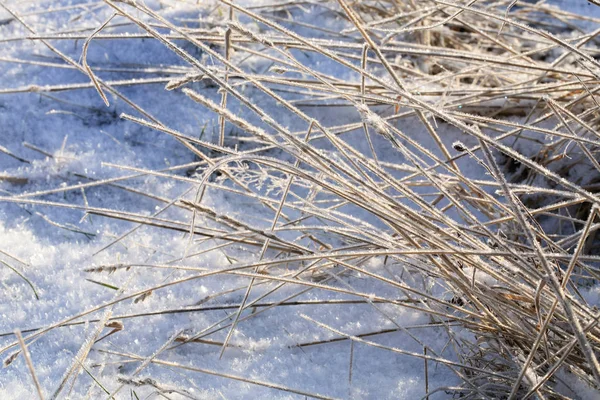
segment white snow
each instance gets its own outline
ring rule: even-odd
[[[143,267],[143,263],[175,263],[190,249],[185,229],[187,214],[171,208],[158,215],[181,220],[184,232],[142,227],[118,243],[98,252],[137,224],[85,213],[84,207],[115,209],[150,217],[190,188],[188,182],[148,175],[117,182],[129,189],[159,195],[163,200],[151,199],[108,185],[27,197],[36,200],[76,205],[79,209],[0,201],[0,258],[24,276],[33,286],[11,269],[0,266],[0,351],[3,358],[10,356],[18,347],[7,348],[15,339],[11,332],[18,327],[24,336],[115,299],[121,293],[142,292],[145,288],[191,276],[191,272]],[[151,377],[159,387],[183,389],[187,395],[200,399],[305,398],[297,394],[205,373],[211,371],[270,383],[306,392],[341,398],[365,399],[420,398],[424,395],[423,361],[357,343],[353,344],[352,378],[349,382],[351,341],[297,348],[298,344],[338,337],[304,319],[302,314],[340,330],[354,334],[429,322],[422,314],[389,305],[382,307],[388,317],[377,312],[368,304],[278,307],[239,324],[222,359],[219,345],[190,343],[161,354],[159,360],[190,367],[196,371],[155,364],[148,365],[136,378]],[[84,74],[71,68],[57,68],[65,63],[41,44],[25,40],[6,41],[28,33],[14,20],[0,25],[0,145],[28,163],[0,152],[0,176],[12,178],[0,182],[0,196],[34,193],[104,179],[137,174],[120,166],[155,171],[194,162],[193,154],[167,135],[120,118],[121,113],[140,115],[118,98],[109,94],[110,107],[106,108]],[[125,327],[94,345],[84,365],[98,383],[81,368],[71,398],[107,398],[100,384],[110,392],[120,386],[117,377],[127,377],[141,364],[102,350],[148,358],[176,332],[194,335],[237,309],[188,312],[125,318],[129,315],[186,307],[211,307],[240,304],[248,281],[244,277],[219,275],[190,281],[156,291],[141,300],[139,296],[107,308]],[[87,60],[100,78],[114,80],[138,79],[140,74],[110,68],[146,68],[145,78],[163,77],[152,70],[157,65],[185,74],[193,71],[155,40],[93,40]],[[218,134],[216,117],[178,91],[164,91],[165,81],[117,88],[167,126],[189,136],[213,141]],[[102,317],[105,308],[75,320],[78,324],[54,329],[30,343],[29,350],[44,393],[49,398]],[[19,11],[38,32],[51,33],[71,25],[97,27],[111,15],[108,7],[88,8],[96,2],[68,0],[36,1],[6,1],[8,6]],[[0,399],[28,399],[37,396],[23,358],[19,356],[9,367],[0,370]],[[236,195],[210,194],[205,204],[228,205],[231,218],[262,218],[261,210],[252,205],[236,202]],[[401,331],[367,338],[386,345],[422,354],[422,347]],[[445,357],[453,358],[441,330],[416,328],[422,341]],[[194,258],[196,269],[214,270],[227,267],[232,261],[215,250]],[[432,362],[429,366],[429,387],[452,386],[459,381],[451,371]],[[191,18],[214,7],[211,1],[197,5],[169,1],[179,6],[169,9],[169,18]],[[151,385],[128,386],[116,397],[145,399],[156,390]],[[81,54],[82,40],[51,42],[77,61]],[[356,298],[313,290],[293,300],[352,299]],[[88,268],[128,263],[141,265],[108,273],[87,273]],[[299,292],[304,287],[289,285],[261,302],[273,302]],[[191,85],[217,104],[221,94],[201,82]],[[573,11],[587,13],[590,8],[585,1],[563,1]],[[332,75],[338,72],[330,61],[314,60],[316,67]],[[9,88],[27,88],[34,84],[53,91],[10,93]],[[368,294],[373,291],[357,276],[350,281],[353,288]],[[84,8],[72,8],[49,14],[34,11],[79,4]],[[225,296],[196,305],[209,295],[240,288]],[[250,261],[257,256],[240,249],[237,262]],[[337,110],[332,124],[356,115]],[[227,328],[208,339],[222,342],[227,334]],[[457,134],[443,138],[448,142],[470,140]],[[87,88],[67,90],[62,85],[84,84]],[[277,121],[296,130],[298,121]],[[381,124],[380,117],[368,116],[368,123]],[[0,22],[10,19],[9,13],[0,10]],[[369,151],[365,143],[355,142],[360,151]],[[169,399],[185,398],[184,394],[170,393]],[[147,2],[148,6],[160,8],[162,1]],[[384,288],[390,297],[399,296],[393,289]],[[598,299],[598,288],[592,290],[588,297]],[[110,33],[132,32],[124,26]],[[474,168],[474,179],[486,175]],[[331,111],[311,110],[316,116]],[[382,265],[370,265],[371,270],[382,270]],[[443,391],[430,398],[448,397]],[[231,99],[230,110],[239,105]],[[177,175],[186,177],[185,169]]]

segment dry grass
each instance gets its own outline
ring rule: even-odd
[[[306,291],[321,290],[354,296],[383,314],[382,302],[430,314],[432,325],[444,327],[457,356],[452,361],[429,348],[418,354],[369,341],[369,332],[353,335],[306,316],[317,329],[334,332],[338,337],[447,366],[464,382],[451,392],[464,398],[559,398],[557,371],[568,371],[596,389],[600,381],[598,312],[580,293],[582,286],[596,285],[599,276],[596,231],[600,227],[598,93],[600,70],[595,33],[578,32],[574,22],[585,19],[548,6],[509,1],[384,0],[374,1],[293,1],[270,6],[248,7],[220,0],[221,25],[207,24],[205,29],[186,29],[137,1],[104,1],[116,14],[94,31],[41,36],[30,30],[31,37],[45,44],[68,65],[90,77],[91,84],[107,103],[120,95],[119,85],[164,82],[167,90],[178,90],[219,117],[218,137],[211,143],[176,132],[130,101],[139,114],[122,117],[173,136],[198,157],[196,177],[174,174],[191,166],[178,166],[166,171],[130,170],[128,177],[59,188],[56,192],[117,183],[144,174],[189,182],[190,193],[172,200],[151,194],[165,205],[152,216],[81,206],[84,212],[189,233],[189,253],[175,263],[106,266],[88,271],[96,274],[138,267],[190,270],[187,277],[133,293],[118,294],[114,301],[27,335],[27,343],[54,329],[128,299],[140,299],[163,288],[210,276],[232,274],[247,278],[241,301],[226,318],[192,335],[171,338],[169,342],[217,344],[226,352],[236,326],[273,308],[284,306]],[[86,39],[85,49],[94,40],[132,40],[142,37],[155,38],[186,62],[189,68],[164,78],[145,78],[135,83],[104,80],[94,75],[94,66],[74,61],[52,46],[52,40]],[[194,248],[211,243],[211,250],[235,253],[238,244],[253,248],[258,260],[201,271],[193,265],[200,255]],[[262,207],[264,221],[250,222],[228,215],[229,204],[218,210],[202,203],[207,193],[226,193]],[[347,29],[339,32],[293,20],[308,6],[321,10],[320,18],[342,17]],[[398,298],[357,291],[344,283],[344,274],[359,273],[373,282],[373,287],[390,286],[397,290]],[[357,77],[354,81],[342,80],[305,63],[306,57],[318,57]],[[145,33],[123,39],[110,33],[111,24],[126,21]],[[66,206],[35,199],[48,191],[1,198],[9,202]],[[305,288],[282,301],[266,303],[265,299],[286,285]],[[220,103],[211,100],[197,89],[200,80],[220,88]],[[188,223],[160,217],[170,207],[189,211]],[[353,119],[342,125],[331,125],[327,115],[340,109]],[[7,89],[2,92],[74,90],[73,86]],[[277,114],[255,102],[256,92],[278,104]],[[142,362],[136,373],[152,362],[179,368],[185,367],[156,359],[156,354]],[[463,341],[455,334],[457,326],[472,332],[475,342]],[[183,49],[192,45],[210,58],[210,64]],[[132,378],[122,383],[160,387],[160,383]],[[232,125],[240,131],[240,146],[225,134]],[[228,105],[233,103],[257,117],[244,119]],[[263,382],[251,382],[309,396],[319,396]],[[461,132],[465,140],[449,145],[446,135]],[[471,170],[485,167],[486,179],[472,179]],[[301,131],[290,131],[283,120],[305,125]],[[224,342],[209,339],[218,331],[228,331]],[[396,328],[419,341],[419,336],[400,324]],[[357,132],[363,132],[366,146],[356,147]],[[199,225],[198,220],[213,220],[214,228]],[[248,65],[270,66],[258,72]],[[400,162],[390,162],[392,150]],[[374,259],[384,268],[372,269]]]

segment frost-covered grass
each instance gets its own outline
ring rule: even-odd
[[[0,350],[6,367],[0,373],[0,398],[424,398],[597,398],[600,378],[598,310],[600,302],[598,239],[600,192],[598,105],[598,19],[575,2],[559,10],[547,2],[411,0],[347,1],[72,1],[0,2],[0,132],[0,257],[1,297]]]

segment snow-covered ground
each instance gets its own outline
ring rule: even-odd
[[[121,112],[134,113],[126,104],[111,97],[111,106],[106,109],[85,75],[70,68],[54,68],[46,63],[63,64],[56,54],[27,40],[4,41],[0,88],[11,93],[0,96],[1,146],[24,160],[0,154],[0,172],[13,178],[0,184],[3,194],[33,193],[68,185],[133,174],[117,166],[156,170],[194,162],[193,154],[166,135],[119,119]],[[11,269],[0,268],[2,280],[0,323],[3,357],[9,357],[17,348],[6,349],[14,341],[13,330],[19,327],[28,336],[28,329],[46,327],[116,298],[118,288],[129,294],[186,274],[175,272],[143,268],[93,276],[83,270],[107,264],[177,261],[186,252],[188,241],[184,233],[145,228],[104,250],[105,246],[136,225],[67,209],[0,202],[0,249],[3,259],[30,281],[33,287]],[[293,311],[277,309],[239,325],[231,344],[241,349],[230,349],[219,360],[219,346],[192,343],[168,352],[164,360],[311,393],[344,398],[418,398],[424,394],[423,361],[406,356],[390,356],[384,351],[356,345],[352,350],[349,340],[325,346],[316,345],[300,348],[296,345],[336,336],[325,331],[317,336],[313,325],[298,316],[303,313],[355,333],[392,327],[391,321],[369,311],[370,305],[328,305],[317,314],[311,306],[295,306]],[[72,398],[102,398],[103,389],[116,390],[116,375],[128,376],[137,367],[112,354],[100,353],[101,349],[148,357],[180,330],[192,334],[216,323],[236,308],[220,308],[240,303],[243,289],[201,305],[218,310],[126,318],[120,316],[180,308],[197,304],[208,296],[243,286],[245,280],[218,277],[164,289],[139,302],[130,300],[109,308],[114,318],[124,324],[123,330],[98,343],[85,362],[97,383],[81,369]],[[95,333],[98,323],[89,322],[55,329],[28,346],[40,384],[48,396],[55,391],[77,354]],[[207,136],[215,130],[216,119],[180,93],[161,90],[163,79],[158,83],[121,88],[123,94],[169,127],[197,137],[206,125]],[[139,376],[150,376],[161,386],[183,388],[196,398],[304,398],[288,392],[193,371],[150,365]],[[183,64],[154,40],[124,41],[95,41],[89,48],[88,63],[109,69],[164,64],[175,70]],[[148,216],[166,204],[121,189],[104,185],[30,198],[98,208],[114,208]],[[8,5],[22,14],[33,13],[25,19],[39,33],[58,31],[77,16],[77,26],[95,26],[109,15],[108,9],[86,13],[80,9],[35,15],[36,10],[86,2],[48,1],[43,4],[14,2]],[[22,357],[0,372],[0,399],[30,399],[36,395]],[[152,193],[170,201],[190,189],[188,183],[146,176],[121,182],[127,189]],[[391,308],[387,313],[408,326],[428,322],[424,316]],[[430,385],[434,387],[452,383],[455,379],[446,369],[431,367]],[[197,268],[226,265],[228,260],[216,252],[194,259]],[[6,39],[27,34],[21,25],[13,21],[0,25],[0,38]],[[79,61],[82,40],[56,43],[59,49]],[[407,337],[402,334],[381,338],[380,343],[392,346],[406,343]],[[290,287],[264,300],[271,303],[300,291]],[[137,78],[136,72],[105,72],[113,80]],[[433,333],[425,339],[432,348],[443,348],[444,340]],[[251,205],[230,203],[232,215],[257,212],[243,208]],[[181,6],[170,11],[183,17],[194,15],[196,8]],[[309,293],[294,300],[325,300],[336,296]],[[156,389],[151,386],[133,388],[141,400]],[[30,92],[31,85],[56,86],[56,91]],[[62,90],[61,85],[87,84],[84,90]],[[102,310],[77,321],[96,320],[104,315]],[[423,349],[416,343],[402,348],[420,353]],[[119,393],[119,398],[134,398],[130,388]],[[144,77],[157,79],[164,75],[148,72]],[[218,102],[216,90],[204,91]],[[210,338],[223,341],[225,331]],[[351,350],[353,357],[351,382],[349,378]],[[200,5],[202,13],[215,5]],[[171,219],[178,217],[177,211],[169,211]],[[9,19],[8,13],[2,12],[0,20]],[[253,255],[239,254],[250,261]],[[110,285],[102,287],[91,279]]]
[[[583,15],[591,16],[596,17],[600,15],[599,7],[586,0],[550,0],[546,3],[556,5],[562,9],[566,11],[574,12]]]
[[[155,171],[197,162],[192,153],[170,136],[120,118],[121,113],[140,115],[123,101],[109,94],[110,107],[105,107],[87,76],[59,59],[58,52],[79,62],[84,40],[49,41],[57,50],[51,52],[42,42],[19,39],[23,36],[65,31],[67,26],[96,28],[112,14],[109,8],[82,0],[25,1],[15,0],[4,3],[23,17],[30,31],[0,8],[0,210],[0,353],[5,360],[18,350],[13,332],[17,327],[26,336],[104,304],[102,308],[75,320],[76,324],[58,327],[27,343],[40,384],[49,399],[72,367],[77,367],[78,380],[68,380],[59,397],[102,398],[119,387],[118,376],[152,377],[155,385],[131,385],[120,391],[116,398],[145,398],[162,388],[166,398],[234,399],[267,398],[298,398],[318,394],[329,397],[377,399],[420,398],[425,394],[423,360],[344,340],[333,344],[297,346],[338,336],[326,330],[319,330],[302,314],[354,334],[393,328],[398,323],[413,328],[425,345],[444,357],[455,357],[441,329],[418,327],[429,322],[427,316],[401,308],[384,306],[385,315],[374,311],[371,304],[330,304],[317,308],[302,304],[275,308],[237,325],[229,350],[218,357],[227,329],[209,337],[217,343],[189,343],[160,354],[162,365],[150,363],[138,374],[139,361],[160,349],[177,335],[194,334],[234,313],[244,294],[246,277],[207,277],[163,288],[142,299],[139,295],[107,307],[116,298],[189,276],[184,270],[144,268],[142,264],[175,264],[191,251],[202,252],[203,242],[192,247],[186,234],[187,212],[172,208],[162,209],[194,187],[185,179],[194,172],[192,165],[176,170],[180,180],[145,174],[108,185],[94,186],[93,181],[138,174],[134,169]],[[142,79],[148,81],[137,85],[115,86],[122,94],[167,126],[189,136],[216,140],[218,119],[179,91],[165,91],[165,69],[175,74],[188,71],[181,60],[154,40],[114,40],[93,40],[86,59],[100,78],[112,81]],[[37,396],[25,360],[21,356],[0,372],[0,399],[28,399]],[[101,216],[105,209],[117,209],[134,219],[153,214],[182,222],[177,231],[144,226],[114,244],[138,224]],[[254,205],[237,201],[234,194],[210,193],[203,204],[228,205],[231,217],[261,218],[261,211]],[[256,260],[258,255],[242,249],[235,260],[216,250],[193,258],[194,267],[207,269]],[[423,347],[404,332],[371,336],[377,343],[421,354]],[[214,2],[200,2],[199,6],[174,1],[166,16],[183,19],[211,12]],[[445,367],[430,363],[428,372],[429,388],[456,385],[459,379]],[[98,333],[98,321],[108,317],[123,324],[121,329],[95,344],[81,367],[75,359],[88,351],[92,341],[112,331],[110,326]],[[293,299],[299,301],[349,300],[355,297],[311,290]],[[600,8],[578,0],[564,0],[561,6],[600,17]],[[303,287],[288,285],[262,301],[269,304],[299,293]],[[91,274],[85,270],[102,266],[132,263],[140,266],[107,274]],[[353,289],[367,293],[372,291],[359,275],[347,280]],[[212,87],[203,87],[203,94],[218,103],[221,95]],[[351,116],[337,110],[331,117],[332,126]],[[32,200],[32,204],[7,201],[14,194]],[[73,205],[69,208],[44,205],[42,201]],[[384,288],[377,293],[396,297],[394,290]],[[57,188],[85,184],[77,189],[60,192]],[[447,398],[450,392],[441,391],[430,398]],[[147,1],[148,6],[161,8],[161,1]],[[473,178],[484,176],[484,170],[473,170]],[[460,137],[456,134],[443,139],[450,143]],[[383,270],[383,265],[370,265],[373,271]],[[125,27],[112,29],[112,33],[126,32]],[[232,290],[214,300],[206,298]],[[333,21],[327,28],[338,29]]]

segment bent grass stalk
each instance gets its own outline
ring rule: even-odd
[[[345,332],[318,318],[290,313],[287,318],[305,318],[317,331],[335,332],[337,339],[298,342],[301,347],[330,345],[340,339],[424,360],[427,399],[442,389],[467,398],[557,397],[562,367],[598,390],[600,342],[597,311],[581,294],[582,282],[598,283],[598,256],[584,253],[593,247],[600,197],[593,178],[581,183],[567,172],[576,167],[600,173],[597,93],[600,71],[594,39],[599,30],[574,37],[560,29],[569,21],[590,20],[541,4],[481,0],[456,3],[444,0],[349,2],[342,0],[310,4],[322,14],[340,16],[341,30],[322,29],[313,21],[296,21],[304,4],[296,1],[250,8],[228,0],[219,1],[229,17],[217,22],[217,30],[195,30],[139,2],[105,0],[94,5],[105,13],[102,25],[41,35],[17,12],[2,5],[29,33],[9,40],[36,39],[64,63],[39,63],[39,67],[63,66],[85,75],[92,83],[0,88],[0,94],[94,89],[108,106],[108,92],[129,108],[122,119],[169,135],[200,160],[157,171],[107,163],[103,166],[128,172],[125,176],[0,197],[0,201],[40,207],[56,207],[136,224],[97,252],[119,243],[130,243],[143,227],[187,234],[185,255],[170,260],[86,267],[86,272],[124,275],[141,268],[178,272],[178,277],[124,293],[113,300],[32,332],[23,339],[29,343],[60,327],[83,323],[83,318],[102,326],[112,317],[95,318],[91,315],[131,299],[141,302],[150,294],[208,279],[236,279],[235,288],[208,295],[211,302],[244,290],[241,300],[223,307],[184,307],[123,315],[136,321],[149,314],[164,317],[183,312],[233,311],[184,335],[179,330],[149,358],[113,350],[104,340],[101,351],[128,362],[143,363],[109,392],[114,397],[125,385],[165,388],[171,386],[136,376],[150,364],[214,375],[306,396],[329,398],[326,387],[318,393],[159,359],[158,355],[182,346],[219,345],[221,357],[228,347],[245,348],[234,336],[236,330],[271,313],[286,312],[294,304],[318,309],[343,300],[291,301],[302,294],[348,296],[396,325],[389,334],[404,334],[426,354],[374,343],[363,337],[384,331],[375,326],[365,332]],[[217,117],[213,142],[168,126],[123,93],[130,86],[160,83],[192,105]],[[138,40],[157,39],[185,65],[125,67],[140,79],[113,79],[111,68],[88,64],[87,50],[94,41]],[[45,200],[41,196],[90,188],[102,185],[159,201],[162,206],[147,214]],[[446,347],[436,349],[395,319],[390,309],[422,313],[447,336]],[[124,183],[145,176],[186,186],[177,196],[141,192]],[[263,210],[260,216],[229,214],[228,204],[208,204],[209,198],[228,194]],[[60,394],[70,378],[74,389],[77,374],[96,343],[87,341],[54,394]],[[461,383],[443,388],[433,387],[433,363],[450,369]],[[50,42],[84,40],[81,65]],[[311,60],[322,59],[352,79],[321,71]],[[224,254],[223,264],[205,266],[201,260],[208,254]],[[242,134],[234,147],[225,126],[233,126]],[[351,354],[349,383],[354,386],[357,365]],[[139,28],[130,37],[113,33],[112,29]],[[344,115],[344,121],[327,118],[334,108]],[[359,275],[375,293],[354,285]],[[191,45],[207,56],[211,63],[187,50]],[[253,262],[239,261],[240,254],[257,254]],[[473,344],[459,339],[458,331],[471,334]],[[197,174],[186,177],[177,171],[193,167]],[[479,168],[489,176],[473,178],[472,170]],[[19,345],[14,341],[0,349],[2,354]],[[547,19],[532,25],[542,11]],[[447,136],[460,137],[452,146]],[[245,23],[233,21],[234,11]]]

